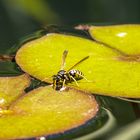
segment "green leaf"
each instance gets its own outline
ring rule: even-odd
[[[25,74],[22,74],[24,75],[9,77],[0,77],[0,109],[3,108],[7,109],[11,104],[24,94],[24,89],[29,86],[30,82],[30,81],[29,77]]]
[[[53,134],[62,133],[66,131],[67,130],[77,127],[84,124],[95,116],[96,116],[99,108],[97,103],[94,97],[91,95],[74,90],[68,89],[68,91],[58,92],[52,89],[52,87],[41,87],[39,88],[34,90],[25,95],[10,106],[9,110],[13,112],[12,114],[7,115],[3,115],[0,119],[0,128],[1,132],[0,135],[0,139],[11,139],[28,138],[42,136],[47,136]],[[95,121],[98,125],[95,118],[94,123],[95,125]],[[96,127],[94,128],[100,128],[98,127],[94,126]],[[102,126],[101,123],[100,126]]]
[[[1,77],[8,76],[14,76],[19,75],[23,73],[20,69],[21,68],[18,68],[17,64],[13,62],[7,61],[3,62],[0,62],[0,75]]]
[[[140,25],[133,25],[127,24],[129,25],[123,25],[105,26],[91,26],[89,29],[89,31],[92,37],[98,41],[107,44],[113,48],[118,49],[120,51],[121,51],[126,54],[133,55],[139,55],[140,53],[140,44],[139,40],[140,34]]]
[[[140,93],[139,95],[140,88],[139,83],[140,85],[140,78],[139,71],[140,67],[139,62],[125,60],[125,56],[120,53],[121,52],[116,50],[98,42],[74,36],[55,33],[51,33],[53,34],[48,34],[38,39],[29,42],[25,44],[21,47],[17,53],[16,57],[16,61],[22,70],[39,79],[48,82],[52,82],[52,76],[57,73],[60,69],[62,57],[64,50],[68,50],[68,55],[66,59],[66,65],[65,70],[67,70],[80,60],[89,55],[89,58],[73,69],[80,70],[88,81],[84,79],[77,81],[79,86],[78,87],[74,81],[67,86],[71,86],[77,89],[81,89],[90,92],[98,94],[113,96],[129,97],[134,98],[140,98]]]

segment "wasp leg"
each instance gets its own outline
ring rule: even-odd
[[[64,89],[67,87],[64,86],[66,81],[65,78],[62,84],[62,88],[61,86],[60,91],[66,90]]]
[[[62,86],[63,87],[64,87],[66,80],[64,79]]]
[[[88,82],[92,82],[86,78],[86,77],[78,73],[76,74],[80,76],[83,78]]]
[[[76,79],[71,76],[70,76],[74,81],[75,82],[78,87],[79,85],[76,80]]]
[[[54,80],[53,83],[53,89],[56,89],[56,80]]]

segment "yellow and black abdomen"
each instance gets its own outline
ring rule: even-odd
[[[73,77],[76,81],[79,80],[83,79],[84,76],[82,72],[78,70],[70,70],[69,73],[69,75]],[[72,79],[71,79],[72,81],[74,80]]]

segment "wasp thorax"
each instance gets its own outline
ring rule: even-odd
[[[67,73],[66,72],[65,70],[61,70],[56,74],[62,77],[63,76]]]
[[[55,90],[59,90],[63,87],[65,76],[64,76],[66,72],[67,71],[61,70],[56,74],[58,75],[53,75],[53,87]]]

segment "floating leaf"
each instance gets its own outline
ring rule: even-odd
[[[76,63],[84,57],[89,56],[89,58],[76,67],[74,69],[80,70],[88,81],[83,79],[78,82],[78,87],[75,82],[67,85],[72,87],[88,91],[93,93],[114,96],[128,97],[135,98],[140,98],[139,90],[140,92],[140,78],[139,71],[140,67],[139,62],[133,61],[129,61],[129,57],[126,58],[121,51],[116,51],[116,49],[107,46],[101,43],[96,42],[86,39],[74,36],[69,35],[59,34],[54,33],[52,34],[48,34],[38,39],[29,42],[25,44],[21,47],[17,53],[16,57],[16,61],[23,71],[24,71],[37,78],[41,80],[45,80],[47,82],[52,82],[52,76],[57,73],[60,69],[62,54],[64,50],[68,50],[68,55],[66,61],[66,65],[65,69],[67,70]],[[126,31],[130,29],[124,26]],[[92,27],[90,31],[91,33],[93,28]],[[115,26],[112,30],[116,28]]]
[[[89,31],[92,37],[98,41],[105,43],[109,45],[114,48],[119,50],[126,54],[133,55],[139,55],[140,53],[140,43],[139,39],[140,35],[140,25],[131,25],[127,24],[129,25],[124,25],[106,26],[94,26],[90,27]]]
[[[23,95],[24,91],[25,88],[29,86],[30,82],[29,77],[25,74],[23,74],[23,75],[11,77],[0,77],[0,108],[6,108],[10,106],[13,101],[14,101],[22,95]]]
[[[97,113],[98,109],[98,105],[95,99],[92,95],[85,94],[75,90],[70,90],[61,92],[61,93],[56,91],[51,88],[53,87],[41,87],[39,88],[34,90],[25,95],[21,98],[8,109],[14,112],[14,113],[10,115],[7,115],[0,117],[0,128],[1,132],[0,135],[0,139],[12,139],[27,138],[47,135],[59,133],[63,133],[65,131],[76,127],[86,123],[89,119],[93,118]]]

